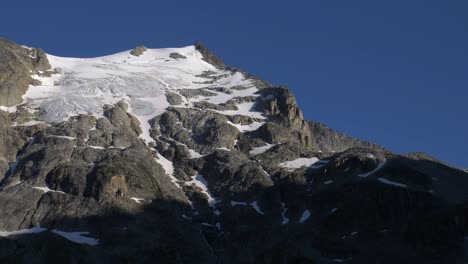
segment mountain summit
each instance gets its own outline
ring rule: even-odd
[[[0,38],[0,212],[0,263],[425,263],[463,263],[467,260],[468,212],[468,172],[451,167],[423,153],[396,154],[375,144],[355,139],[337,132],[320,123],[305,120],[291,91],[286,87],[273,85],[241,70],[227,66],[200,43],[182,48],[150,49],[140,45],[135,49],[97,58],[67,58],[50,55],[39,49],[21,46]]]

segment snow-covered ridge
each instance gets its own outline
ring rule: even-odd
[[[101,118],[103,114],[103,106],[107,104],[113,105],[122,100],[126,101],[129,106],[128,111],[138,118],[142,126],[143,134],[140,136],[148,142],[153,141],[148,132],[150,128],[148,121],[158,115],[162,114],[169,105],[166,95],[167,90],[178,94],[177,90],[184,89],[231,88],[241,86],[245,89],[232,89],[231,93],[212,92],[217,96],[207,97],[183,98],[183,103],[179,107],[192,107],[194,102],[204,101],[217,104],[223,103],[237,96],[253,96],[257,89],[242,73],[221,70],[206,62],[193,45],[181,48],[149,49],[138,57],[131,55],[129,50],[107,56],[92,58],[68,58],[55,56],[47,54],[48,59],[55,73],[50,77],[32,76],[43,83],[39,86],[31,86],[23,97],[24,101],[29,109],[34,110],[41,109],[43,114],[38,119],[49,123],[67,121],[70,117],[82,114],[91,114]],[[228,111],[224,114],[244,114],[249,111],[240,106],[239,111]],[[174,58],[173,53],[179,53],[182,57]],[[252,112],[251,116],[260,117],[256,112]],[[206,73],[217,78],[206,78]],[[15,111],[15,107],[3,110]]]

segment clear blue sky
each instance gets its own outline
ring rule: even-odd
[[[44,48],[49,53],[64,56],[88,57],[113,53],[131,48],[138,44],[154,47],[185,46],[199,40],[221,57],[227,64],[244,69],[275,84],[286,84],[295,94],[306,118],[322,122],[337,130],[358,138],[376,142],[396,152],[423,151],[454,165],[468,168],[468,0],[421,0],[363,1],[359,0],[285,1],[175,1],[97,1],[82,0],[78,1],[8,1],[1,4],[0,35],[22,44]]]

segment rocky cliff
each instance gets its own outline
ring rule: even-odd
[[[105,57],[86,59],[62,58],[46,54],[42,50],[20,46],[0,38],[0,208],[0,263],[463,263],[467,262],[468,210],[468,173],[420,153],[398,155],[375,144],[358,140],[339,133],[319,123],[305,120],[290,90],[285,86],[276,87],[241,70],[229,67],[201,44],[177,49],[150,49],[140,46],[132,50]]]

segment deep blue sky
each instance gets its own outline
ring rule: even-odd
[[[198,39],[230,65],[244,69],[275,84],[286,84],[295,94],[306,118],[322,122],[337,130],[358,138],[376,142],[396,152],[424,151],[453,165],[468,168],[468,0],[417,0],[367,1],[356,0],[288,1],[154,1],[97,1],[82,0],[78,1],[8,1],[1,4],[0,35],[22,44],[43,48],[49,53],[64,56],[88,57],[113,53],[131,48],[140,43],[150,47],[172,47],[189,45]]]

